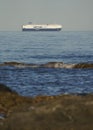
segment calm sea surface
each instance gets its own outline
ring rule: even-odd
[[[40,64],[44,63],[58,61],[58,62],[71,63],[77,63],[86,62],[93,63],[93,32],[78,32],[62,31],[60,32],[0,32],[0,63],[6,62],[17,61],[15,62],[34,63]],[[64,69],[42,68],[19,68],[7,66],[3,66],[5,67],[0,67],[0,83],[2,83],[8,86],[19,93],[19,94],[28,96],[45,95],[56,95],[64,93],[76,93],[80,94],[85,93],[93,93],[93,69]]]

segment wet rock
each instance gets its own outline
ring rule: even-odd
[[[21,104],[20,103],[20,107],[18,106],[12,112],[5,120],[4,125],[0,127],[3,130],[7,130],[7,129],[11,130],[15,129],[16,130],[38,130],[48,130],[46,129],[53,130],[75,130],[79,130],[77,129],[84,130],[92,130],[93,128],[93,95],[80,96],[74,95],[61,95],[57,96],[39,96],[35,98],[32,99],[38,102],[32,102],[34,103],[29,102],[30,106],[28,108],[28,103],[27,105],[25,100],[23,103],[25,106]]]
[[[0,119],[2,120],[6,118],[6,115],[2,113],[0,113]]]
[[[78,68],[76,69],[81,68],[83,68],[81,69],[86,68],[93,68],[93,63],[85,63],[71,64],[66,64],[62,62],[49,62],[47,63],[42,65],[43,67],[54,68],[68,68],[66,69],[74,68]]]
[[[35,68],[40,66],[36,64],[30,64],[18,62],[5,62],[1,64],[0,65],[1,66],[11,66],[19,68],[23,68],[28,67]]]
[[[93,68],[93,63],[82,63],[74,64],[70,64],[66,63],[68,64],[61,62],[50,62],[43,64],[29,64],[17,62],[5,62],[1,64],[0,65],[1,66],[13,66],[19,68],[29,67],[32,68],[43,68],[41,67],[46,68],[65,68],[69,69],[72,68],[70,69],[74,68],[78,69],[79,68],[83,68],[81,69],[86,68]]]
[[[73,68],[93,68],[93,63],[80,63],[75,65],[74,64]]]
[[[3,84],[0,84],[0,94],[1,92],[5,92],[16,93],[17,95],[17,93],[10,89],[10,88]]]
[[[40,67],[53,68],[65,68],[70,69],[68,68],[73,68],[75,64],[66,64],[62,62],[49,62],[47,63],[40,66]]]
[[[18,62],[14,62],[16,61],[12,62],[6,62],[2,63],[6,66],[8,65],[9,66],[29,66],[33,64],[29,64]]]
[[[61,68],[63,66],[63,62],[48,62],[48,63],[41,65],[41,67],[54,68]]]
[[[33,98],[29,97],[25,97],[12,93],[10,89],[6,86],[1,84],[0,99],[0,130],[25,130],[69,130],[67,129],[72,130],[92,130],[93,128],[93,96],[92,94],[84,95],[86,96],[78,95],[68,95],[48,96],[38,96]]]
[[[20,64],[24,65],[24,63],[14,62],[4,62],[5,65],[20,65]]]

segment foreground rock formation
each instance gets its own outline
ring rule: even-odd
[[[25,97],[21,96],[14,92],[6,86],[2,84],[0,84],[0,130],[93,130],[93,96],[92,94],[88,95],[69,95],[49,96],[38,96],[33,98],[29,97]]]
[[[24,67],[37,68],[41,67],[46,68],[68,68],[66,69],[73,68],[77,68],[75,69],[80,68],[78,69],[87,68],[93,68],[93,63],[84,63],[70,64],[66,64],[62,62],[50,62],[43,64],[29,64],[17,62],[3,62],[5,63],[1,63],[0,66],[12,66],[21,68]]]

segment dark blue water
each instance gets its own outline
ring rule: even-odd
[[[79,63],[86,62],[93,63],[93,32],[72,32],[68,31],[66,32],[62,31],[60,32],[0,32],[0,63],[6,62],[17,61],[15,62],[35,63],[39,64],[56,61],[67,63]],[[19,94],[28,96],[45,95],[56,95],[64,93],[81,93],[79,94],[86,93],[93,93],[93,69],[64,69],[42,68],[18,68],[7,66],[2,66],[4,67],[0,67],[0,83],[3,83],[19,93]]]

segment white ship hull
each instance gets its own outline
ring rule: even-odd
[[[62,26],[57,24],[47,24],[39,25],[33,24],[29,24],[27,25],[23,25],[22,27],[22,31],[60,31],[62,28]]]

